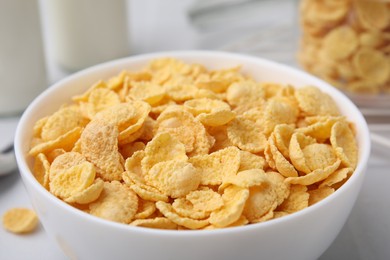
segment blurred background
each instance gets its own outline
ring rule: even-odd
[[[60,8],[64,1],[58,0],[40,0],[41,8],[43,29],[49,67],[50,82],[56,81],[73,69],[62,65],[58,52],[72,49],[77,46],[59,46],[52,34],[67,34],[68,39],[77,36],[76,32],[69,32],[75,29],[66,26],[80,27],[84,24],[90,24],[89,32],[87,26],[83,34],[90,34],[83,41],[95,40],[93,42],[106,41],[119,45],[126,40],[120,35],[125,31],[121,27],[125,22],[128,42],[128,53],[122,45],[122,55],[115,54],[107,59],[152,52],[174,50],[207,49],[228,51],[251,54],[294,65],[298,39],[297,1],[293,0],[186,0],[179,1],[175,0],[148,0],[144,1],[134,0],[99,1],[83,0],[69,0],[67,4],[69,17],[64,14],[64,7]],[[113,26],[94,32],[99,27],[98,25],[107,23],[106,19],[110,19]],[[115,5],[119,8],[126,7],[126,12],[119,15],[115,11]],[[60,9],[63,15],[54,17],[49,14],[56,12],[55,7]],[[114,14],[107,13],[107,5],[102,2],[109,3]],[[61,24],[57,19],[68,20],[68,25]],[[80,15],[76,19],[74,15],[74,9],[79,10]],[[101,45],[101,52],[106,48],[110,48],[110,44]],[[105,35],[113,36],[111,39],[100,39]],[[84,10],[78,9],[80,5],[84,5]],[[89,17],[80,14],[85,12]],[[69,21],[76,23],[69,25]]]

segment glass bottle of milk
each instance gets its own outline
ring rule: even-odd
[[[19,115],[35,97],[47,87],[45,60],[40,20],[38,0],[0,0],[0,116]]]
[[[127,7],[126,0],[47,0],[43,2],[47,18],[48,40],[52,53],[53,60],[60,66],[69,71],[76,71],[109,60],[127,56],[130,51],[127,22]]]

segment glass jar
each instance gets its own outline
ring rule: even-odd
[[[61,67],[71,72],[80,70],[93,65],[115,59],[128,56],[130,52],[129,40],[127,22],[127,0],[122,0],[47,0],[42,2],[45,8],[47,16],[47,24],[49,43],[51,47],[53,58]]]
[[[0,116],[10,116],[19,115],[37,95],[47,87],[45,59],[40,19],[38,0],[32,0],[28,1],[22,0],[0,0]]]
[[[300,47],[298,56],[301,66],[309,72],[325,80],[346,92],[357,103],[367,103],[371,105],[377,105],[390,106],[390,0],[301,0],[300,5],[300,14],[301,36]],[[381,97],[378,103],[377,97]]]

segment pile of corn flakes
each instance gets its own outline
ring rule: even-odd
[[[328,81],[335,86],[351,92],[376,94],[381,93],[390,93],[390,2],[377,0],[301,0],[301,19],[302,33],[301,49],[299,55],[300,62],[306,70]]]
[[[192,229],[214,229],[237,226],[266,221],[299,211],[321,200],[334,192],[352,175],[357,163],[357,146],[353,126],[341,115],[337,106],[330,96],[311,86],[296,89],[291,86],[272,83],[260,83],[241,73],[240,67],[216,70],[209,70],[200,64],[188,64],[172,58],[162,58],[151,61],[147,67],[139,71],[125,71],[106,81],[99,81],[82,94],[73,97],[72,102],[64,105],[53,114],[36,121],[30,153],[35,159],[33,169],[36,179],[51,193],[65,202],[87,213],[109,220],[141,227],[181,230]]]

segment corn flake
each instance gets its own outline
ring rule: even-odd
[[[340,113],[338,108],[336,104],[329,95],[314,87],[309,86],[297,89],[295,93],[295,96],[298,102],[300,108],[306,115],[311,116],[318,116],[323,115],[338,116]]]
[[[134,217],[136,218],[134,219],[145,219],[150,217],[156,211],[156,207],[154,202],[140,199],[138,203],[138,208],[137,212]]]
[[[319,186],[320,188],[328,186],[333,186],[333,185],[341,182],[346,179],[350,175],[353,173],[353,168],[343,168],[336,171],[326,178]]]
[[[38,218],[34,211],[24,208],[12,208],[5,212],[2,219],[3,225],[4,228],[8,231],[19,234],[24,233],[29,233],[33,231],[37,226],[39,222]]]
[[[202,228],[209,224],[209,220],[197,220],[185,217],[183,217],[177,214],[173,209],[171,204],[163,202],[164,201],[158,201],[157,203],[156,201],[156,206],[162,214],[173,222],[177,224],[185,227],[191,229],[197,229]]]
[[[94,167],[91,163],[87,162],[83,162],[60,172],[51,180],[49,185],[51,193],[58,197],[62,199],[66,199],[70,197],[78,194],[82,192],[90,186],[94,181],[96,172]]]
[[[152,228],[165,229],[177,229],[178,225],[167,218],[163,217],[156,217],[158,218],[148,219],[137,219],[130,223],[130,225],[140,227]]]
[[[203,209],[198,208],[196,209],[192,203],[188,200],[184,198],[176,198],[172,204],[172,206],[173,210],[179,215],[183,217],[184,217],[197,220],[202,220],[206,219],[210,216],[211,212],[212,211],[207,211]]]
[[[209,188],[204,188],[206,189],[192,191],[186,195],[186,199],[190,202],[191,202],[195,210],[210,211],[210,212],[218,209],[222,207],[224,203],[220,194],[216,192]]]
[[[239,168],[240,162],[240,151],[235,147],[229,147],[207,155],[202,155],[191,157],[188,161],[196,168],[200,171],[200,175],[201,179],[200,184],[203,185],[218,185],[222,183],[223,179],[227,176],[231,176],[236,175]]]
[[[217,227],[225,227],[237,221],[240,217],[244,209],[247,200],[249,196],[249,189],[243,188],[237,186],[231,185],[226,188],[223,193],[222,198],[224,202],[224,206],[217,210],[212,212],[208,221],[213,225]]]
[[[100,195],[102,191],[104,186],[104,182],[102,179],[98,178],[88,187],[82,191],[64,199],[64,201],[68,202],[69,203],[88,204],[96,200]]]
[[[287,177],[285,181],[291,184],[311,185],[312,184],[316,183],[325,179],[333,173],[340,165],[341,161],[337,160],[334,164],[328,166],[322,169],[317,169],[303,176],[295,177]]]
[[[230,141],[235,145],[241,149],[249,152],[256,153],[264,151],[267,140],[261,128],[253,124],[253,122],[241,116],[238,116],[230,122],[227,127],[227,134]]]
[[[144,171],[147,172],[157,163],[172,160],[182,161],[186,161],[188,158],[186,154],[185,147],[184,145],[171,135],[168,133],[159,134],[148,143],[145,148],[145,156],[142,160],[141,164]]]
[[[89,120],[81,115],[79,109],[75,106],[70,106],[62,108],[49,117],[47,119],[42,127],[41,134],[42,140],[45,141],[55,140],[57,138],[78,127],[85,127]],[[34,130],[37,131],[39,130]]]
[[[118,127],[102,120],[93,120],[87,125],[80,138],[81,140],[81,149],[82,153],[87,159],[95,165],[98,176],[108,181],[115,180],[121,180],[121,175],[124,170],[123,163],[123,158],[118,149]]]
[[[173,160],[156,163],[145,176],[146,182],[155,187],[159,190],[164,194],[173,198],[182,197],[186,195],[190,192],[197,189],[200,183],[201,179],[200,173],[193,165],[185,161]]]
[[[338,122],[333,125],[331,132],[330,142],[337,156],[342,162],[342,163],[348,167],[355,168],[357,163],[358,151],[357,144],[353,133],[347,122]]]
[[[113,181],[111,182],[104,182],[104,187],[101,196],[94,202],[89,205],[89,210],[90,214],[109,220],[117,222],[129,224],[132,221],[137,211],[138,207],[138,199],[136,193],[131,189],[127,186],[117,181]]]
[[[150,104],[151,105],[156,104],[162,100],[164,98],[165,94],[165,90],[162,86],[145,81],[142,81],[138,82],[132,82],[131,84],[131,88],[129,92],[129,97],[135,100],[139,100],[144,101]]]
[[[47,189],[49,188],[49,182],[50,168],[50,164],[46,156],[42,153],[41,153],[37,155],[35,160],[33,169],[34,175],[37,180],[41,185]]]
[[[301,210],[309,206],[309,199],[310,195],[307,191],[307,187],[303,185],[291,185],[290,189],[290,193],[287,199],[283,201],[283,202],[277,209],[277,211],[280,211],[290,213],[290,214]]]
[[[309,202],[308,200],[309,206],[314,204],[322,200],[330,195],[335,191],[334,188],[332,188],[327,186],[316,189],[308,191],[309,195]]]

